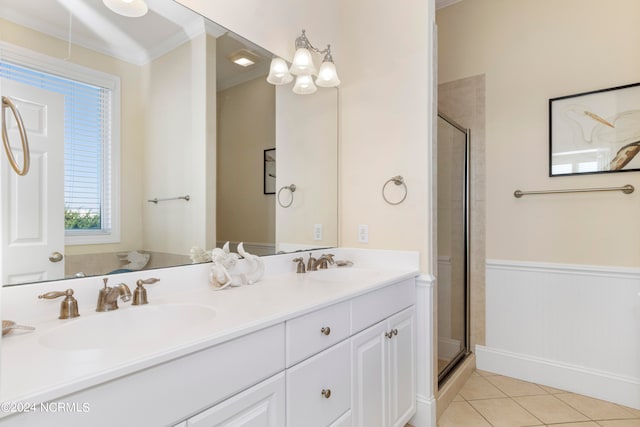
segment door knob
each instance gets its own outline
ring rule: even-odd
[[[54,262],[59,262],[63,260],[64,256],[59,252],[55,251],[56,252],[52,252],[49,257],[49,261]]]

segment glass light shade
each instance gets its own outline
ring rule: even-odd
[[[290,73],[294,75],[309,75],[316,74],[316,70],[312,60],[312,56],[308,49],[304,48],[298,48],[295,53],[292,65],[290,69]]]
[[[293,90],[294,93],[302,95],[311,94],[316,93],[317,89],[313,82],[313,79],[311,75],[300,75],[296,77],[296,81]]]
[[[332,62],[324,61],[321,66],[316,81],[316,85],[322,87],[335,87],[339,85],[340,81],[337,75],[335,64]]]
[[[144,0],[103,0],[103,2],[109,9],[118,14],[123,16],[130,17],[140,17],[145,15],[148,11],[148,6]]]
[[[293,76],[290,74],[287,63],[281,58],[273,58],[271,62],[269,74],[267,78],[267,82],[276,85],[281,85],[289,83],[293,80]]]

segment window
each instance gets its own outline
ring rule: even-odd
[[[66,244],[85,244],[119,242],[119,229],[116,201],[118,191],[117,164],[118,147],[113,117],[118,117],[119,83],[115,76],[96,75],[100,73],[50,58],[45,61],[37,59],[42,55],[28,54],[28,60],[24,62],[25,55],[9,55],[3,50],[3,58],[0,62],[0,77],[9,79],[64,95],[64,195]]]

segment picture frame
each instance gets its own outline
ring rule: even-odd
[[[264,164],[263,183],[263,192],[265,195],[270,194],[275,194],[276,178],[276,148],[270,149],[265,149],[263,159]]]
[[[549,177],[573,175],[639,171],[640,167],[640,83],[621,86],[549,99]]]

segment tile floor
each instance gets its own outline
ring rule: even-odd
[[[513,427],[536,426],[572,427],[640,427],[640,411],[603,401],[482,371],[475,371],[456,397],[437,422],[439,427]]]

